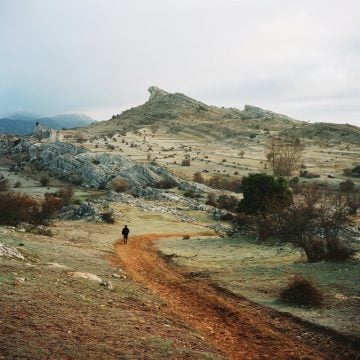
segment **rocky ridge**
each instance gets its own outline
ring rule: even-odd
[[[114,130],[129,130],[138,128],[156,123],[169,128],[169,132],[177,128],[184,132],[194,133],[214,138],[221,137],[223,133],[234,137],[242,135],[251,129],[251,125],[266,121],[266,126],[278,126],[280,121],[281,126],[291,126],[299,122],[284,115],[277,114],[273,112],[249,105],[245,105],[244,111],[234,108],[228,108],[211,106],[180,93],[170,93],[155,86],[151,86],[148,90],[150,94],[149,100],[142,105],[130,109],[125,111],[119,115],[114,115],[111,120],[101,122],[89,127],[99,133],[104,133]],[[205,134],[203,130],[204,125],[208,130]],[[210,131],[214,127],[214,131]]]
[[[22,139],[23,140],[17,140],[12,143],[6,140],[0,141],[0,154],[7,155],[21,154],[24,162],[29,162],[44,170],[48,170],[58,178],[90,188],[100,189],[107,187],[112,180],[118,178],[125,179],[129,184],[130,188],[144,187],[148,186],[155,187],[162,182],[179,185],[180,181],[164,168],[148,164],[138,164],[134,162],[127,157],[122,155],[102,154],[94,153],[83,147],[58,141],[54,142],[37,144],[31,141]]]

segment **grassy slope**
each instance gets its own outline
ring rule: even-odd
[[[124,272],[111,265],[112,245],[118,239],[119,225],[92,224],[80,221],[56,223],[52,228],[54,234],[52,238],[15,232],[4,227],[0,227],[0,242],[10,246],[18,246],[27,257],[26,261],[12,259],[0,258],[1,319],[0,324],[0,355],[7,359],[95,359],[140,359],[144,358],[161,359],[169,358],[186,359],[213,359],[221,357],[182,322],[168,317],[162,313],[161,308],[165,305],[160,299],[129,279],[123,278]],[[90,272],[112,282],[115,286],[114,290],[108,290],[94,281],[66,276],[69,271]],[[147,215],[125,207],[121,210],[128,210],[128,216],[135,216],[140,223],[151,220]],[[160,213],[154,220],[149,228],[157,227],[166,220]],[[16,278],[28,278],[25,282],[16,285]],[[49,261],[64,266],[48,265]],[[119,274],[121,278],[111,277],[114,273]]]
[[[202,272],[216,282],[222,286],[262,304],[273,307],[281,311],[286,311],[298,316],[335,329],[346,334],[359,335],[360,331],[359,320],[353,315],[359,312],[359,295],[360,261],[351,261],[343,263],[328,263],[324,262],[312,264],[307,263],[301,253],[286,247],[278,248],[256,244],[254,240],[249,238],[239,238],[233,239],[225,238],[223,239],[212,239],[166,240],[159,242],[159,249],[166,254],[176,254],[180,257],[174,257],[176,263],[189,267],[189,271]],[[277,301],[279,289],[287,284],[289,276],[295,273],[301,273],[305,276],[313,279],[323,293],[326,301],[324,307],[320,309],[307,309],[291,307]]]

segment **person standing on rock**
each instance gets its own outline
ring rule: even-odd
[[[127,226],[126,224],[122,230],[122,232],[124,244],[127,244],[128,239],[128,235],[130,231],[128,227]]]

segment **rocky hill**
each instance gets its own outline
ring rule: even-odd
[[[181,132],[199,136],[213,138],[217,139],[247,137],[251,135],[252,129],[261,127],[267,129],[277,130],[287,127],[291,127],[300,122],[283,115],[279,114],[253,106],[245,105],[244,111],[234,108],[221,108],[214,106],[210,106],[180,93],[170,93],[152,85],[148,90],[150,94],[149,100],[144,104],[125,111],[119,115],[114,115],[110,120],[98,123],[91,127],[91,130],[100,133],[108,133],[112,131],[121,131],[132,130],[153,124],[157,124],[166,127],[169,132],[176,133]]]
[[[173,134],[188,134],[209,140],[223,140],[234,143],[265,133],[273,135],[280,134],[286,136],[296,136],[306,139],[324,140],[333,139],[337,142],[342,141],[354,143],[360,143],[359,128],[355,126],[350,126],[323,123],[313,124],[293,119],[285,115],[275,113],[255,106],[245,105],[243,110],[222,107],[210,106],[180,93],[170,93],[152,85],[148,90],[150,94],[149,100],[142,105],[129,109],[107,121],[100,122],[90,127],[90,132],[98,134],[108,134],[115,131],[125,132],[156,124]]]

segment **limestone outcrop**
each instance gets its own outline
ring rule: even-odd
[[[0,149],[8,154],[22,153],[27,155],[29,162],[35,164],[42,169],[49,171],[59,178],[90,188],[104,188],[108,187],[113,179],[118,178],[125,179],[129,184],[130,188],[156,187],[162,184],[172,184],[176,186],[181,182],[164,168],[148,164],[137,164],[127,157],[122,155],[116,155],[105,153],[101,154],[92,152],[81,146],[60,142],[59,141],[50,143],[36,144],[26,140],[21,140],[17,142],[4,142]]]

